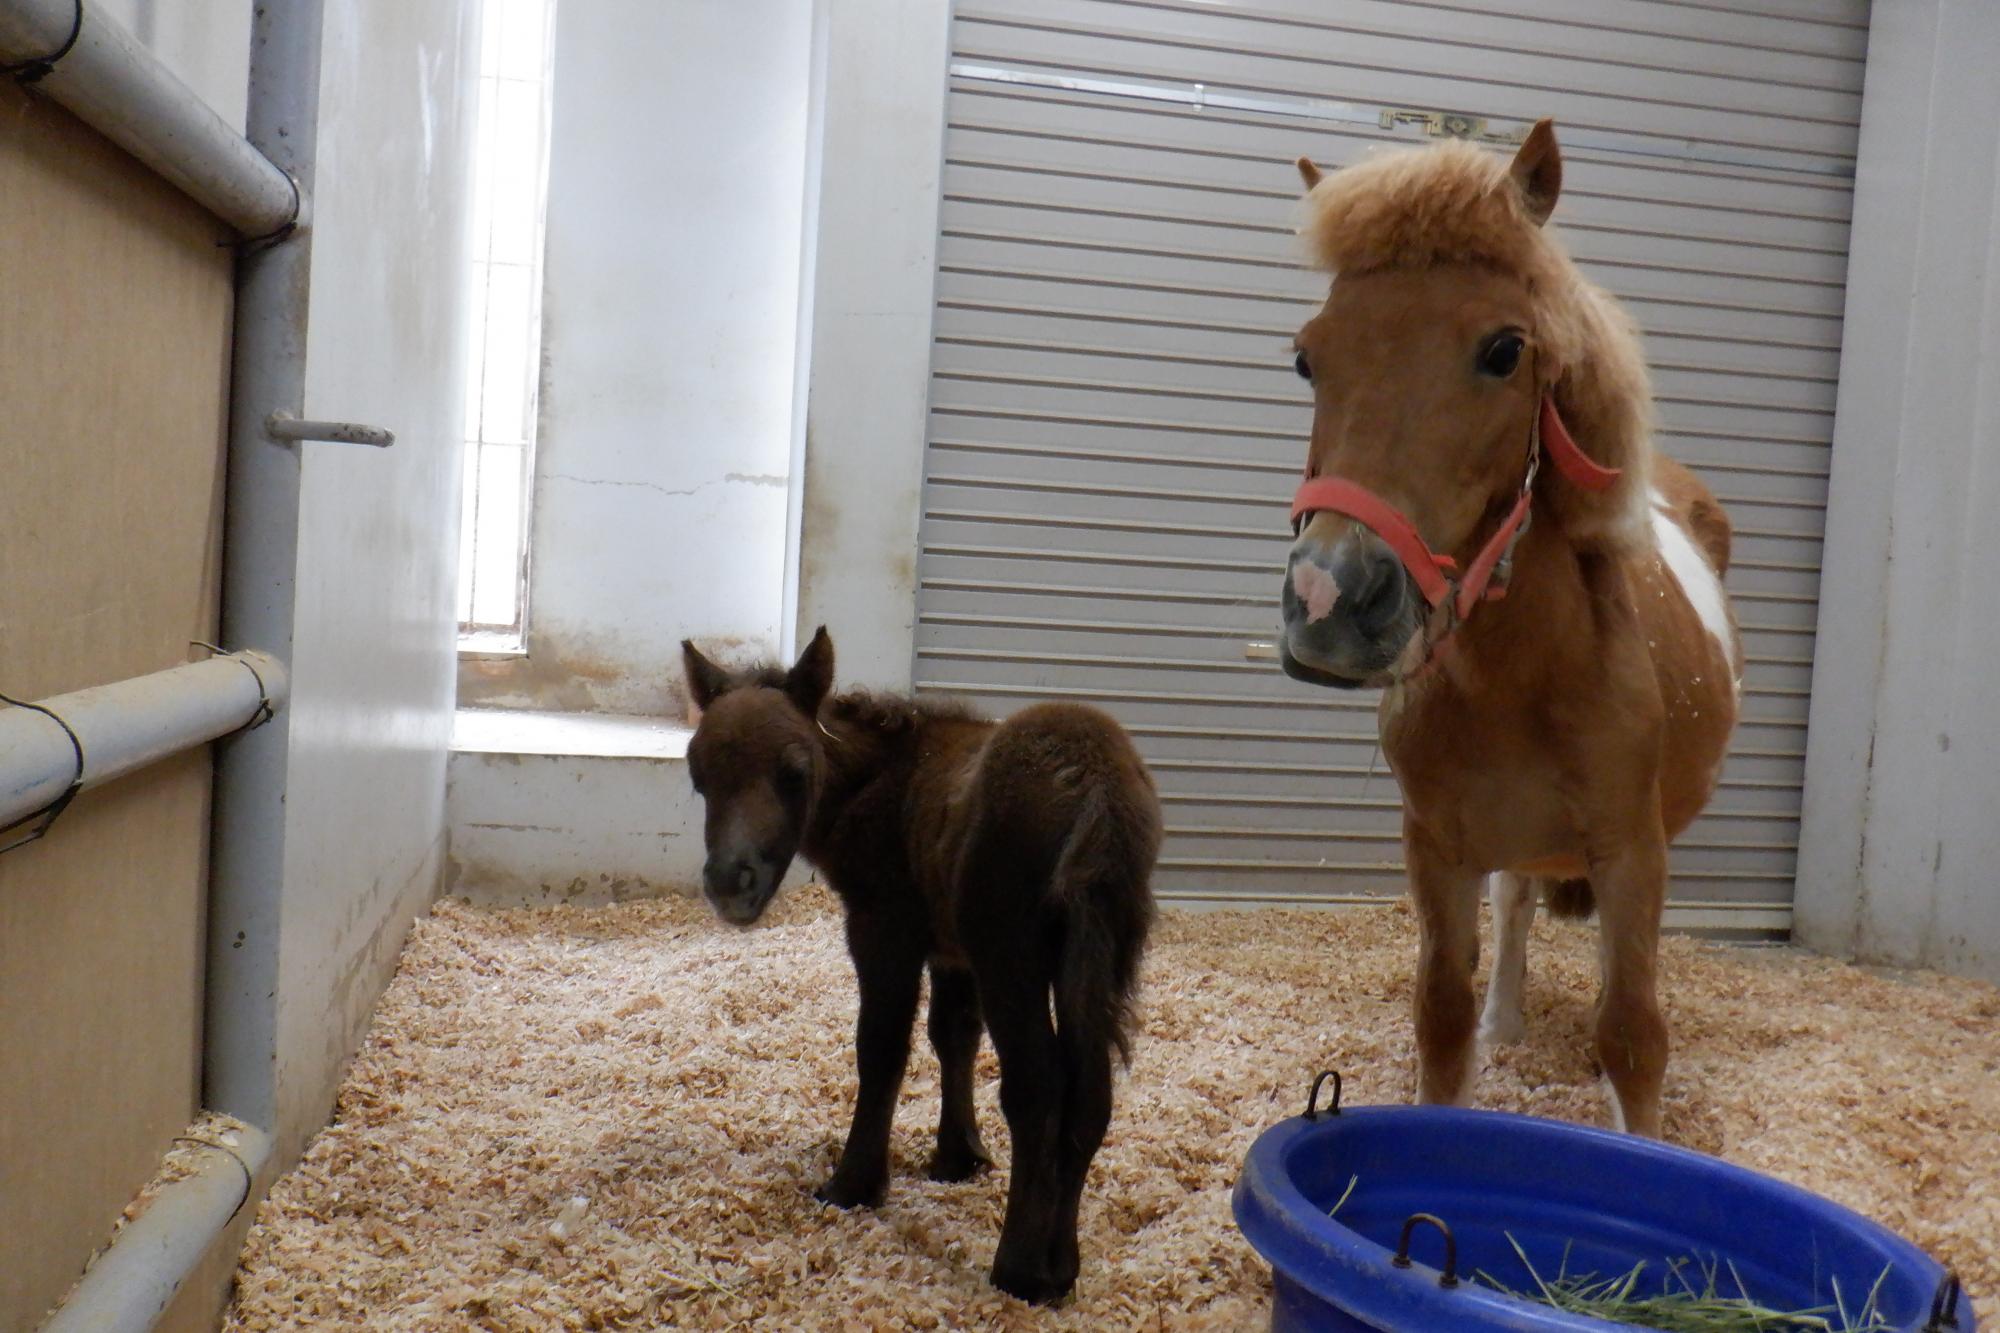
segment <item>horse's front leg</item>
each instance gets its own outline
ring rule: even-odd
[[[859,999],[856,1047],[858,1086],[854,1117],[835,1173],[814,1194],[823,1202],[845,1208],[879,1203],[887,1187],[889,1142],[895,1103],[905,1071],[918,1002],[924,957],[921,942],[908,939],[894,924],[855,915],[848,922],[849,947],[858,973]]]
[[[1668,1031],[1657,1000],[1657,954],[1666,887],[1665,834],[1656,826],[1631,836],[1602,858],[1593,857],[1590,870],[1600,916],[1600,990],[1595,1035],[1597,1057],[1610,1087],[1614,1119],[1619,1129],[1651,1137],[1661,1136],[1661,1097],[1668,1054]]]
[[[1418,1102],[1464,1105],[1471,1096],[1476,1055],[1475,1034],[1476,1006],[1473,976],[1478,960],[1478,906],[1481,875],[1443,854],[1418,827],[1406,828],[1405,849],[1421,938],[1414,1000],[1418,1064]]]

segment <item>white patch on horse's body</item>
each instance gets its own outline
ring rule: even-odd
[[[1505,871],[1490,876],[1489,893],[1493,912],[1494,958],[1479,1029],[1479,1041],[1488,1047],[1518,1043],[1525,1035],[1523,1004],[1528,932],[1536,910],[1532,881]]]
[[[1339,596],[1338,585],[1332,574],[1311,561],[1302,559],[1292,565],[1293,588],[1306,609],[1308,622],[1317,622],[1330,614]]]
[[[1733,634],[1726,596],[1714,568],[1696,547],[1689,535],[1673,515],[1660,495],[1654,491],[1653,525],[1655,541],[1666,570],[1672,575],[1707,630],[1716,642],[1724,660],[1734,666]],[[1741,684],[1739,674],[1736,683],[1739,693]]]

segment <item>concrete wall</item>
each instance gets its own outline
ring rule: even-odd
[[[239,133],[244,128],[248,91],[247,76],[252,6],[244,0],[89,0],[89,13],[116,19]]]
[[[445,766],[456,669],[455,591],[465,340],[464,320],[477,25],[474,6],[392,0],[329,4],[324,43],[305,412],[387,426],[399,437],[391,451],[308,444],[302,483],[278,1014],[278,1157],[285,1162],[325,1120],[344,1058],[355,1048],[411,920],[439,891],[443,861]]]
[[[2000,980],[2000,826],[1993,799],[2000,786],[2000,709],[1991,680],[2000,649],[2000,586],[1990,576],[1989,516],[2000,506],[2000,149],[1991,128],[2000,118],[2000,10],[1985,0],[1900,0],[1874,9],[1864,101],[1815,667],[1796,911],[1798,937],[1814,947],[1880,961],[1929,965]]]
[[[813,316],[798,543],[796,622],[798,643],[824,623],[834,635],[841,682],[902,689],[910,683],[914,647],[915,575],[925,439],[950,8],[933,0],[821,0],[826,13],[815,255],[811,304]]]
[[[663,5],[653,0],[595,0],[557,8],[544,306],[544,362],[531,546],[528,661],[469,666],[465,701],[643,714],[678,712],[678,641],[687,635],[774,652],[783,601],[812,8],[799,0]]]

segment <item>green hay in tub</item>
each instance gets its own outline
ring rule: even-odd
[[[1644,1261],[1618,1277],[1568,1274],[1566,1250],[1562,1268],[1552,1280],[1541,1277],[1511,1233],[1507,1238],[1537,1287],[1533,1291],[1516,1291],[1481,1270],[1474,1277],[1504,1295],[1547,1305],[1564,1312],[1669,1333],[1894,1333],[1894,1326],[1882,1317],[1877,1299],[1889,1270],[1880,1275],[1857,1310],[1850,1312],[1836,1279],[1833,1285],[1834,1305],[1784,1312],[1763,1306],[1750,1297],[1734,1265],[1712,1261],[1705,1266],[1686,1259],[1666,1263],[1668,1281],[1656,1295],[1641,1295],[1640,1282],[1648,1266]],[[1725,1268],[1738,1294],[1726,1295],[1720,1278]],[[1699,1273],[1699,1286],[1688,1270]]]

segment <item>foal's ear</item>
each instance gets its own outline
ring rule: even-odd
[[[685,674],[690,695],[697,708],[706,710],[714,699],[726,691],[729,683],[728,673],[708,659],[696,648],[692,641],[684,639],[682,643]]]
[[[1302,156],[1296,160],[1295,165],[1308,192],[1316,187],[1322,178],[1322,174],[1319,168],[1307,157]]]
[[[1562,165],[1552,119],[1544,118],[1535,124],[1519,149],[1511,167],[1511,176],[1521,195],[1526,212],[1537,226],[1544,224],[1554,210],[1561,189]]]
[[[822,624],[787,675],[784,690],[793,703],[809,716],[816,716],[819,706],[831,689],[834,672],[834,646],[826,629]]]

